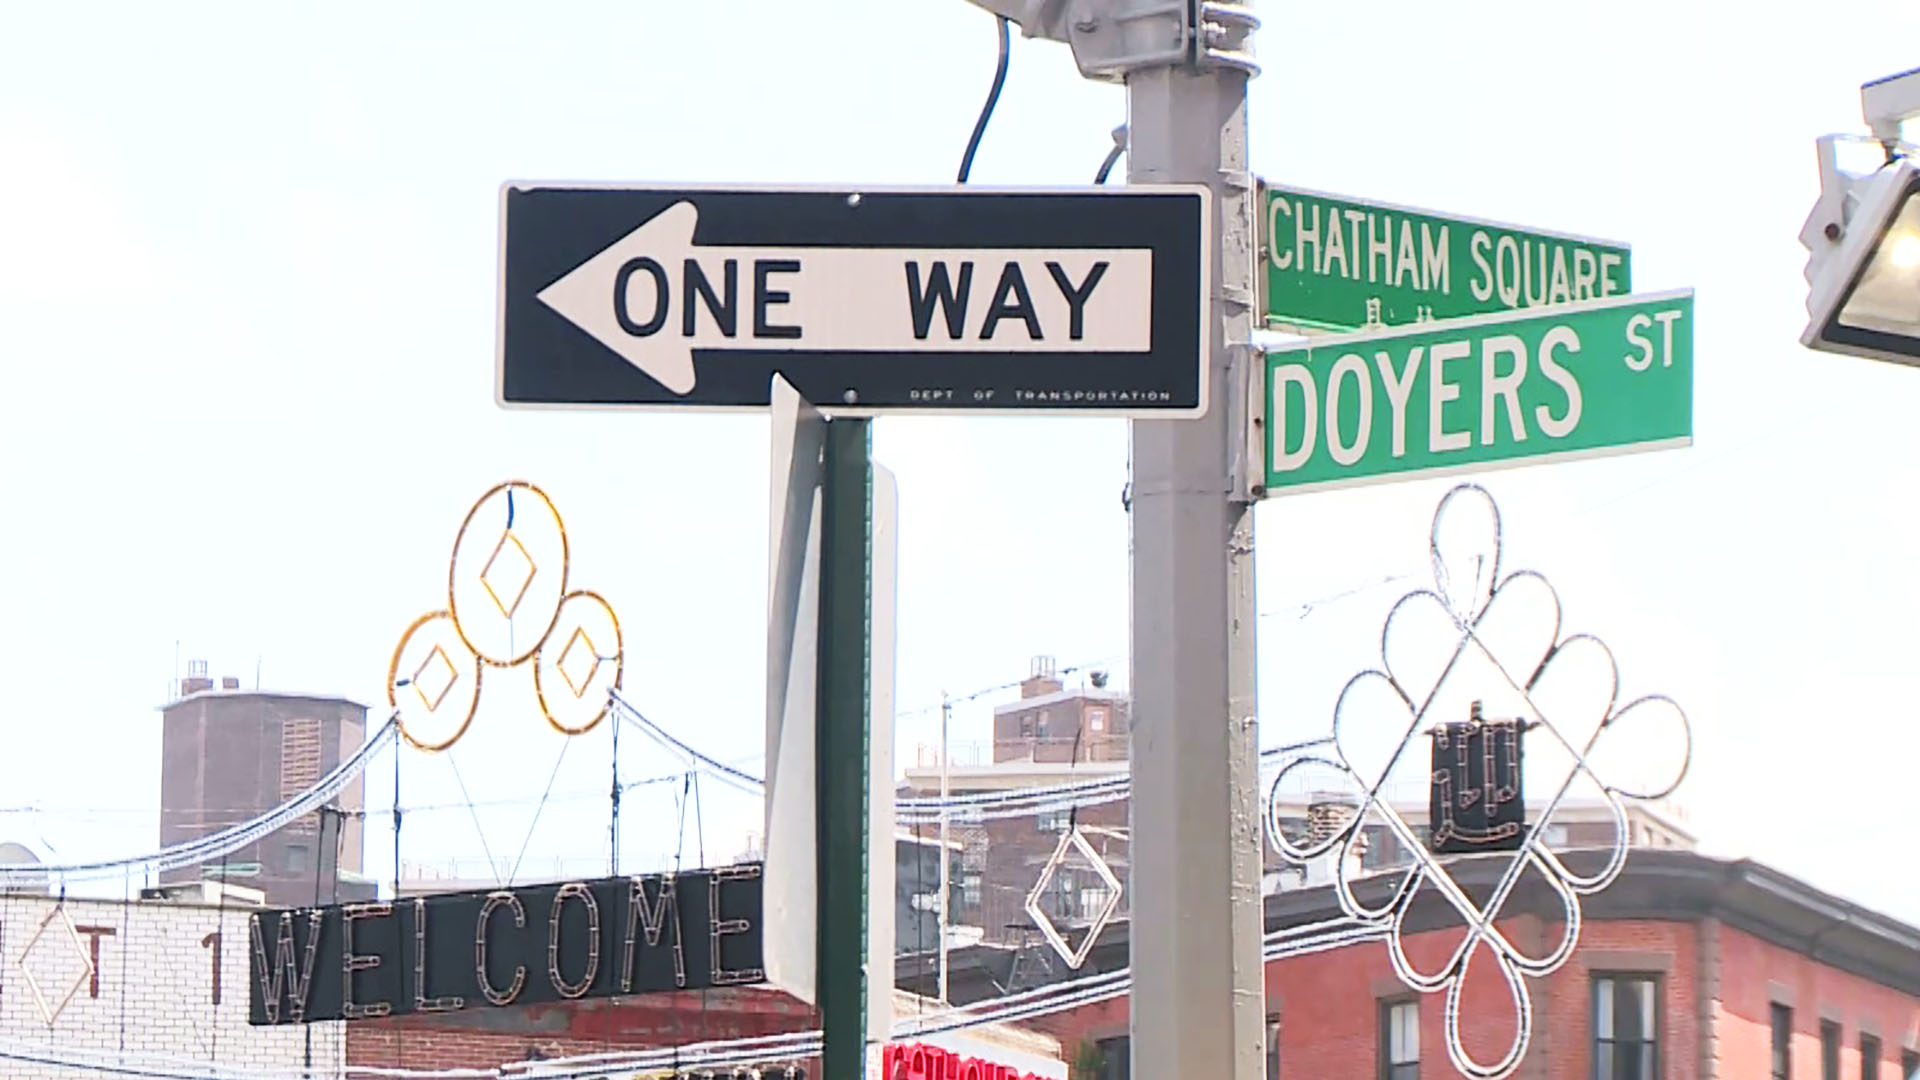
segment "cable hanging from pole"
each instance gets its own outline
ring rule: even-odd
[[[1113,145],[1100,166],[1093,181],[1095,185],[1105,185],[1113,169],[1127,149],[1128,127],[1124,122],[1112,131]]]
[[[975,157],[988,123],[996,107],[1007,76],[1010,52],[1010,37],[1009,20],[1004,16],[997,16],[998,56],[994,76],[987,96],[965,149],[957,175],[957,183],[964,184],[968,182]]]
[[[611,876],[618,876],[620,847],[619,832],[620,808],[622,789],[619,776],[619,735],[621,724],[616,722],[609,725],[612,733],[612,749],[609,840],[610,846],[609,868]]]

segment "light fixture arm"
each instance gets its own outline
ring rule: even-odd
[[[1920,67],[1912,70],[1863,84],[1861,90],[1863,116],[1873,135],[1893,154],[1902,141],[1901,135],[1903,123],[1920,117]]]

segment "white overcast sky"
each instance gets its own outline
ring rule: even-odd
[[[508,179],[911,184],[949,182],[993,70],[993,19],[962,0],[739,0],[728,5],[628,3],[8,4],[0,8],[0,637],[8,685],[0,748],[0,834],[70,857],[148,850],[156,840],[158,714],[180,654],[252,683],[381,701],[388,654],[411,618],[439,602],[452,535],[471,502],[499,479],[528,477],[556,496],[573,540],[575,573],[622,612],[630,698],[692,743],[759,771],[765,598],[766,421],[758,417],[502,412],[492,395],[499,184]],[[1709,849],[1754,856],[1913,921],[1920,915],[1902,859],[1920,747],[1911,695],[1920,583],[1913,556],[1920,372],[1803,351],[1800,225],[1817,190],[1812,139],[1859,126],[1858,84],[1920,64],[1920,6],[1890,1],[1730,11],[1718,2],[1266,4],[1250,112],[1254,170],[1277,182],[1631,242],[1636,289],[1697,288],[1695,447],[1636,457],[1485,474],[1508,522],[1508,562],[1544,570],[1560,590],[1568,629],[1601,633],[1619,658],[1626,693],[1671,692],[1695,720],[1695,769],[1681,792]],[[877,451],[901,482],[900,757],[935,735],[929,704],[1022,676],[1033,653],[1126,668],[1126,426],[1114,420],[895,420],[877,425]],[[1448,480],[1274,499],[1258,509],[1262,742],[1325,733],[1340,683],[1376,659],[1379,621],[1399,591],[1423,580],[1427,521]],[[528,868],[604,858],[608,745],[601,735],[569,748],[545,810],[534,814],[563,742],[529,717],[529,686],[508,677],[456,755],[487,841],[461,801],[447,761],[409,753],[401,777],[407,860],[528,853]],[[1064,47],[1015,39],[1009,84],[977,158],[976,183],[1056,185],[1089,181],[1125,111],[1121,89],[1080,80]],[[675,789],[662,784],[628,798],[626,866],[654,866],[677,851]],[[708,859],[734,854],[759,808],[710,785],[702,802]],[[627,777],[672,771],[674,762],[633,737],[621,747]],[[390,823],[373,818],[368,870],[390,874]],[[956,711],[956,739],[987,736],[985,703]],[[391,804],[391,764],[381,763],[369,801]]]

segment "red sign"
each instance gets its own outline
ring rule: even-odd
[[[921,1044],[890,1044],[882,1052],[882,1080],[1045,1080],[1033,1073],[1022,1073],[1015,1068],[960,1055],[943,1048]]]

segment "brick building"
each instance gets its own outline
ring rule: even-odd
[[[1084,686],[1067,688],[1050,657],[1037,657],[1017,699],[994,708],[992,741],[984,746],[962,744],[943,748],[923,747],[905,774],[900,793],[921,796],[940,793],[943,765],[949,790],[956,794],[1003,791],[1128,775],[1128,698],[1105,687],[1105,677],[1095,672]],[[1034,944],[1040,940],[1024,908],[1027,897],[1071,821],[1079,825],[1096,851],[1123,882],[1129,865],[1126,802],[1118,801],[1078,809],[953,824],[950,878],[956,886],[949,919],[964,940]],[[1054,876],[1039,906],[1065,931],[1086,926],[1108,897],[1103,883],[1084,866],[1069,866]],[[912,888],[918,867],[909,867],[900,874],[901,888]],[[922,826],[915,833],[937,843],[937,826]],[[937,891],[937,870],[925,885]]]
[[[819,1029],[813,1010],[780,993],[748,986],[708,990],[432,1015],[413,1015],[348,1024],[346,1050],[349,1065],[366,1068],[451,1069],[492,1069],[505,1064],[588,1056]],[[982,1025],[903,1039],[894,1045],[903,1050],[932,1047],[1017,1069],[1017,1073],[1066,1080],[1066,1070],[1059,1040],[1048,1032],[1000,1024]],[[909,994],[896,994],[893,1005],[895,1018],[908,1018],[938,1006]],[[819,1077],[818,1058],[794,1061],[810,1077]]]
[[[1920,1077],[1920,932],[1751,861],[1722,861],[1688,851],[1640,848],[1611,888],[1583,899],[1584,922],[1577,951],[1557,973],[1529,984],[1533,1039],[1516,1075],[1525,1080],[1914,1080]],[[1279,937],[1266,968],[1270,1075],[1320,1080],[1401,1080],[1459,1076],[1447,1057],[1443,995],[1413,995],[1394,975],[1380,934],[1344,927],[1329,886],[1273,894],[1266,900],[1269,934]],[[1107,1057],[1101,1080],[1126,1077],[1127,1002],[1124,997],[1036,1019],[1032,1025],[1057,1037],[1069,1057],[1085,1042]],[[1505,984],[1483,964],[1470,970],[1463,994],[1463,1041],[1475,1058],[1495,1061],[1508,1047],[1515,1015]],[[1559,902],[1543,883],[1523,883],[1507,903],[1499,927],[1522,948],[1544,948],[1562,929]],[[1435,968],[1459,939],[1456,914],[1427,890],[1408,915],[1408,952],[1414,963]],[[950,978],[956,1002],[997,997],[1013,959],[1008,950],[981,946],[953,954]],[[1127,925],[1104,932],[1081,975],[1127,966]],[[1451,869],[1471,895],[1485,896],[1505,861],[1493,858],[1455,861]],[[1375,875],[1358,888],[1368,903],[1383,902],[1398,875]],[[1577,872],[1598,868],[1598,852],[1580,851],[1565,856]]]
[[[203,661],[193,661],[176,700],[162,708],[160,846],[181,844],[261,815],[305,791],[360,748],[366,736],[366,706],[335,697],[241,690],[236,679],[224,677],[216,687]],[[163,875],[164,884],[192,883],[211,872],[265,891],[269,905],[294,906],[371,897],[371,886],[358,875],[362,867],[364,782],[357,777],[334,802],[340,813],[315,813],[227,857],[224,866],[183,868]]]

